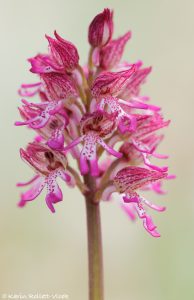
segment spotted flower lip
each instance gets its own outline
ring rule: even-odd
[[[101,47],[106,45],[110,40],[112,36],[113,32],[113,13],[110,9],[106,8],[103,12],[99,14],[94,18],[89,27],[88,36],[88,40],[91,46],[94,47]]]
[[[82,135],[74,140],[67,146],[63,149],[63,153],[65,153],[82,142],[84,142],[84,145],[81,151],[80,156],[80,166],[81,174],[84,175],[90,172],[94,176],[98,176],[99,174],[98,162],[97,151],[97,146],[100,145],[110,154],[118,158],[119,158],[123,155],[104,142],[104,138],[106,138],[112,134],[115,130],[116,122],[115,115],[111,115],[99,111],[91,114],[85,115],[81,122],[81,129]],[[88,163],[91,165],[89,170]]]
[[[79,55],[76,47],[70,42],[65,40],[61,37],[59,35],[56,31],[54,31],[55,39],[52,38],[46,35],[46,37],[49,43],[50,48],[50,52],[53,58],[58,65],[63,67],[67,72],[71,72],[78,66],[79,60]]]
[[[46,185],[47,192],[46,199],[46,203],[49,209],[54,213],[55,211],[53,204],[60,202],[63,198],[62,192],[57,182],[57,177],[59,177],[66,182],[69,186],[74,186],[75,182],[73,176],[66,170],[67,164],[67,159],[63,156],[58,153],[51,151],[49,147],[44,144],[40,142],[33,142],[28,144],[26,150],[20,148],[20,154],[22,159],[32,167],[36,173],[34,177],[26,183],[18,183],[17,186],[22,187],[26,186],[30,186],[30,189],[25,192],[21,194],[21,198],[18,204],[19,208],[25,206],[27,202],[36,199],[40,194]]]
[[[58,128],[55,130],[53,132],[50,138],[47,143],[47,144],[51,149],[56,150],[62,150],[64,145],[65,138],[63,132],[64,128],[62,127],[63,128]]]
[[[59,177],[69,185],[74,186],[74,183],[70,174],[66,171],[65,171],[61,168],[51,172],[46,176],[35,176],[28,182],[30,183],[20,183],[17,185],[21,187],[26,186],[30,186],[29,190],[21,194],[21,196],[20,200],[18,204],[19,207],[24,207],[27,203],[27,202],[35,200],[41,193],[45,187],[46,185],[47,194],[45,200],[48,207],[53,214],[55,211],[54,204],[55,204],[63,200],[63,195],[61,190],[57,182],[57,177]]]

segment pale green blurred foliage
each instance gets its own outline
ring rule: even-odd
[[[57,213],[53,216],[45,205],[43,195],[24,209],[16,208],[19,192],[15,187],[16,181],[28,179],[33,172],[19,159],[18,148],[24,146],[33,135],[25,128],[13,128],[13,122],[20,117],[16,108],[19,104],[17,90],[20,83],[37,81],[35,77],[28,72],[27,58],[47,49],[47,43],[44,37],[44,33],[51,34],[55,28],[61,35],[75,43],[78,47],[82,63],[86,61],[88,51],[87,36],[87,27],[91,19],[107,5],[115,9],[115,36],[122,34],[130,28],[133,32],[133,37],[125,52],[125,58],[131,61],[142,59],[146,66],[153,65],[153,71],[144,90],[145,94],[151,95],[154,104],[162,106],[166,117],[173,120],[166,132],[166,138],[160,148],[160,152],[170,154],[170,171],[177,174],[177,180],[169,182],[165,187],[168,191],[168,195],[163,197],[149,195],[150,199],[158,203],[167,205],[168,209],[165,213],[153,213],[154,220],[163,236],[157,240],[150,237],[143,229],[141,222],[132,225],[116,203],[106,203],[102,205],[102,218],[104,246],[106,299],[111,300],[190,300],[194,299],[194,236],[193,231],[194,221],[194,140],[193,135],[194,87],[194,17],[194,2],[187,0],[106,1],[76,0],[69,1],[35,0],[31,1],[19,0],[0,0],[0,18],[1,44],[0,48],[1,72],[1,107],[0,112],[1,134],[1,158],[0,247],[0,293],[23,293],[36,292],[69,294],[70,300],[87,299],[87,255],[84,201],[77,190],[70,190],[64,186],[64,201],[56,206]]]

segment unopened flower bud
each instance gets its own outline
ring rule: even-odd
[[[112,11],[108,9],[104,9],[104,11],[96,16],[91,23],[89,27],[88,38],[89,43],[94,47],[98,47],[105,46],[110,40],[112,36],[113,30],[113,13]]]

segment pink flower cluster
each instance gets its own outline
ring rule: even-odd
[[[96,181],[97,190],[94,196],[94,202],[111,199],[112,193],[117,193],[124,209],[133,220],[136,215],[141,219],[146,230],[154,237],[160,236],[150,216],[147,212],[146,207],[159,211],[164,211],[164,207],[152,204],[139,194],[138,190],[151,190],[163,195],[162,180],[173,178],[167,174],[168,168],[164,166],[160,167],[150,162],[150,158],[167,159],[166,155],[157,154],[156,149],[164,136],[156,131],[168,126],[169,122],[164,120],[159,107],[149,103],[149,98],[141,93],[141,88],[151,71],[151,67],[144,67],[141,61],[130,63],[121,60],[125,46],[131,37],[130,31],[117,39],[113,39],[113,11],[104,8],[104,11],[96,16],[89,26],[88,37],[90,47],[88,63],[82,67],[79,64],[79,55],[76,47],[70,42],[63,39],[55,30],[53,38],[46,35],[49,46],[48,54],[39,54],[28,60],[31,65],[30,71],[38,76],[38,82],[31,84],[23,84],[19,91],[22,104],[19,110],[22,120],[15,122],[16,127],[26,125],[36,133],[35,139],[20,151],[21,158],[33,168],[35,175],[29,182],[16,184],[21,187],[29,186],[28,190],[22,193],[18,206],[23,207],[28,201],[35,200],[46,186],[46,203],[51,211],[55,212],[54,205],[63,199],[63,195],[57,181],[61,178],[70,187],[77,186],[83,194],[89,192],[87,187],[84,183],[84,178],[90,174]],[[71,165],[70,155],[78,162],[79,171],[75,170]],[[40,100],[36,101],[31,101],[32,96]]]

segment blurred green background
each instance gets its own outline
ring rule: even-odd
[[[166,134],[166,138],[160,148],[160,152],[170,154],[169,164],[171,173],[177,174],[177,180],[168,182],[165,187],[168,191],[168,195],[161,197],[150,195],[150,199],[168,207],[164,214],[152,213],[162,235],[160,239],[151,238],[143,229],[141,222],[131,223],[116,203],[103,203],[102,208],[102,218],[105,266],[105,287],[106,300],[194,300],[194,156],[193,118],[194,107],[194,1],[168,0],[102,1],[81,0],[77,1],[55,0],[30,0],[0,0],[0,28],[1,44],[0,48],[1,72],[0,78],[1,94],[0,124],[1,128],[1,147],[0,164],[1,168],[0,235],[0,293],[54,293],[69,294],[69,300],[87,299],[87,250],[84,201],[77,189],[70,190],[64,186],[64,201],[56,206],[57,214],[51,215],[45,204],[43,195],[24,209],[18,209],[16,204],[20,195],[14,184],[19,180],[28,179],[33,172],[19,158],[18,149],[26,144],[34,135],[25,128],[14,128],[13,124],[19,117],[17,110],[19,103],[17,90],[21,82],[32,82],[37,80],[28,71],[29,65],[25,59],[46,50],[48,46],[43,34],[47,33],[51,35],[54,29],[78,46],[82,64],[86,61],[88,52],[87,35],[87,27],[92,18],[105,7],[113,8],[115,12],[115,36],[120,35],[129,29],[133,31],[133,37],[126,49],[124,57],[132,62],[142,58],[146,66],[153,65],[153,71],[143,92],[150,95],[154,104],[162,106],[165,117],[173,120]]]

